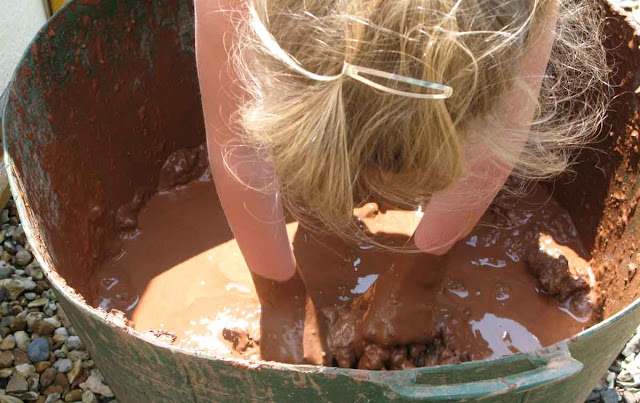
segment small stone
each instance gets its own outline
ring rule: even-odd
[[[85,360],[89,359],[89,355],[86,351],[82,350],[73,350],[75,351],[71,351],[67,354],[67,358],[68,358],[73,361],[80,360],[84,361]]]
[[[40,377],[40,385],[44,388],[46,388],[52,384],[53,384],[55,378],[57,374],[57,371],[53,368],[46,368]]]
[[[7,395],[4,395],[0,396],[0,403],[22,403],[24,402],[20,399],[19,398]]]
[[[46,396],[48,396],[55,393],[62,395],[64,391],[64,389],[62,386],[58,385],[49,385],[42,393]]]
[[[57,319],[54,317],[48,317],[43,320],[53,325],[54,327],[54,329],[56,329],[62,326],[61,322]]]
[[[25,317],[21,316],[19,316],[15,318],[10,327],[12,331],[16,332],[17,331],[23,331],[27,329],[27,325]]]
[[[51,367],[52,363],[49,361],[43,361],[36,363],[34,366],[36,370],[38,373],[42,373],[47,369]]]
[[[25,285],[24,285],[23,281],[11,279],[3,286],[7,291],[7,298],[12,301],[17,299],[26,289]]]
[[[629,391],[624,391],[623,396],[623,402],[626,403],[637,403],[637,400],[634,394]]]
[[[73,362],[72,367],[68,373],[67,372],[67,377],[70,384],[73,384],[76,380],[82,371],[83,368],[81,360],[77,360]]]
[[[625,382],[629,382],[633,380],[633,375],[626,369],[622,370],[621,370],[619,374],[617,376],[618,381]]]
[[[51,316],[55,315],[56,311],[58,310],[58,306],[54,301],[50,301],[47,305],[42,308],[43,311],[46,315]]]
[[[12,366],[14,361],[14,356],[11,351],[3,351],[0,355],[0,368],[7,368]]]
[[[20,266],[24,266],[28,265],[31,261],[32,257],[31,253],[24,249],[17,251],[16,256],[15,254],[16,260],[16,264]]]
[[[33,327],[32,329],[34,333],[41,335],[50,335],[54,332],[55,328],[53,324],[44,320],[41,321],[37,322],[36,322]]]
[[[12,350],[12,352],[14,356],[14,365],[27,364],[31,364],[32,362],[31,361],[28,357],[27,353],[21,350],[16,348],[17,349]]]
[[[621,353],[624,357],[628,357],[632,354],[637,354],[640,350],[640,333],[638,333],[628,342],[624,348]]]
[[[84,344],[78,336],[70,336],[65,343],[69,350],[85,350],[86,348]]]
[[[28,348],[27,353],[30,360],[34,363],[45,361],[49,359],[49,343],[47,339],[41,338],[35,338],[31,343]]]
[[[54,356],[59,359],[63,359],[66,358],[67,355],[65,351],[61,349],[58,349],[54,351]],[[67,347],[63,345],[62,347]]]
[[[65,374],[58,372],[54,380],[54,385],[58,385],[62,387],[64,390],[68,389],[70,385],[69,386],[68,380]]]
[[[13,368],[6,368],[0,370],[0,379],[6,379],[13,375]]]
[[[12,241],[8,240],[5,240],[2,245],[4,250],[11,254],[15,254],[17,251],[17,249],[15,245]]]
[[[16,269],[14,273],[16,276],[21,277],[25,276],[26,273],[25,270],[21,269]]]
[[[103,383],[104,381],[103,377],[97,369],[91,370],[91,374],[87,380],[79,385],[83,390],[89,390],[94,393],[106,397],[113,397],[113,394],[110,388]]]
[[[21,394],[16,394],[16,398],[17,397],[22,400],[30,401],[34,401],[38,399],[39,395],[38,393],[31,391],[26,392]]]
[[[614,389],[606,389],[601,392],[601,398],[604,403],[618,403],[619,399],[619,395],[617,391]]]
[[[15,373],[27,378],[32,375],[36,373],[36,370],[34,366],[29,364],[20,364],[15,367]]]
[[[28,276],[32,277],[34,281],[40,281],[44,279],[44,274],[41,267],[39,265],[36,261],[32,261],[25,269],[25,270]]]
[[[39,380],[40,376],[41,375],[37,373],[33,373],[27,380],[29,386],[29,390],[32,391],[39,391],[40,387]]]
[[[28,329],[32,329],[35,324],[36,323],[44,319],[45,318],[45,314],[41,312],[29,312],[26,317]]]
[[[13,335],[9,335],[3,339],[0,343],[0,350],[12,350],[16,345],[15,337]]]
[[[29,293],[25,293],[24,296],[28,301],[32,301],[36,299],[37,298],[37,294],[33,292],[27,292]]]
[[[83,390],[79,389],[75,389],[68,392],[65,396],[64,401],[68,403],[82,401]]]
[[[27,380],[22,376],[18,374],[14,374],[11,378],[5,389],[6,392],[10,394],[24,393],[28,391],[28,387]]]
[[[22,225],[20,225],[12,231],[11,236],[16,242],[22,245],[24,245],[26,241],[26,234]]]
[[[0,223],[3,224],[4,224],[10,221],[9,214],[9,210],[4,208],[0,214]]]
[[[43,307],[49,303],[49,299],[45,298],[39,298],[33,301],[32,301],[28,304],[28,308],[38,308]]]
[[[63,335],[67,337],[68,339],[69,335],[69,334],[66,328],[67,327],[59,327],[54,331],[54,335]]]
[[[6,279],[8,278],[14,273],[15,269],[13,266],[8,263],[4,261],[0,261],[0,279]]]
[[[86,390],[82,395],[82,403],[98,403],[98,400],[94,393],[89,390]]]
[[[46,397],[45,403],[54,403],[61,399],[61,394],[59,393],[53,393]]]
[[[83,367],[87,369],[91,369],[95,366],[95,362],[92,360],[87,360],[83,362]]]
[[[53,363],[53,368],[60,372],[65,373],[69,372],[72,368],[73,364],[71,360],[67,359],[59,359]]]
[[[31,344],[31,339],[28,334],[24,331],[19,331],[14,334],[14,336],[16,343],[17,348],[26,352],[28,349],[30,342]],[[25,324],[26,326],[26,321]]]

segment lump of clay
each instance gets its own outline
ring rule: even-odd
[[[542,251],[534,251],[528,255],[526,260],[527,266],[533,275],[537,278],[540,290],[553,296],[557,296],[560,301],[565,301],[569,298],[578,294],[590,291],[590,286],[584,279],[573,277],[569,268],[567,259],[562,255],[557,258],[550,256]]]

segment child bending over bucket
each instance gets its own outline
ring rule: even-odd
[[[567,170],[573,150],[594,139],[607,106],[605,86],[607,70],[595,4],[590,0],[315,0],[196,0],[196,43],[198,68],[212,173],[227,219],[256,282],[266,283],[270,291],[259,296],[264,307],[295,284],[296,262],[285,228],[284,210],[309,230],[324,231],[360,241],[370,236],[354,223],[354,210],[367,200],[379,200],[403,210],[421,210],[423,215],[413,235],[413,247],[435,256],[442,255],[471,231],[510,175],[525,179],[545,179]],[[299,361],[285,354],[271,359]]]

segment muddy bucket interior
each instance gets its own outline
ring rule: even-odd
[[[212,402],[245,400],[286,401],[355,401],[359,399],[401,401],[454,401],[482,399],[487,402],[582,402],[640,322],[638,303],[640,277],[634,275],[640,260],[637,255],[638,151],[639,143],[635,97],[638,41],[633,28],[606,4],[609,57],[616,66],[614,81],[617,96],[604,129],[610,134],[592,150],[582,151],[575,173],[542,186],[571,217],[604,296],[598,324],[526,352],[464,363],[386,372],[324,366],[292,365],[247,360],[248,356],[222,356],[176,344],[172,334],[158,327],[151,333],[132,329],[123,315],[100,310],[92,292],[96,274],[122,247],[122,224],[128,210],[135,211],[162,186],[161,175],[165,162],[181,150],[191,150],[186,159],[197,167],[205,136],[194,55],[193,7],[190,0],[173,0],[149,2],[105,0],[101,1],[72,1],[37,35],[16,71],[3,121],[5,156],[13,191],[35,254],[50,278],[67,313],[121,402]],[[202,250],[184,251],[186,260]],[[219,243],[231,241],[223,235]]]

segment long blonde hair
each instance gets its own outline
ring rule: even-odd
[[[309,228],[325,228],[344,235],[353,231],[353,208],[364,200],[384,200],[409,209],[428,197],[451,186],[464,173],[463,145],[476,140],[464,125],[488,113],[498,97],[513,85],[516,65],[528,42],[535,39],[552,0],[249,0],[248,7],[252,7],[280,47],[303,68],[318,75],[338,75],[346,62],[427,81],[446,84],[454,89],[453,96],[445,100],[414,99],[378,91],[348,78],[327,82],[312,80],[291,70],[265,46],[247,20],[239,22],[233,65],[245,91],[237,117],[244,145],[254,148],[260,157],[274,165],[277,189],[287,210]],[[596,4],[590,0],[563,0],[553,49],[540,97],[538,112],[524,152],[520,153],[507,141],[485,141],[504,162],[516,162],[514,175],[529,179],[548,178],[567,169],[572,149],[593,140],[607,107],[607,68]],[[412,92],[399,82],[384,82],[386,86]]]

